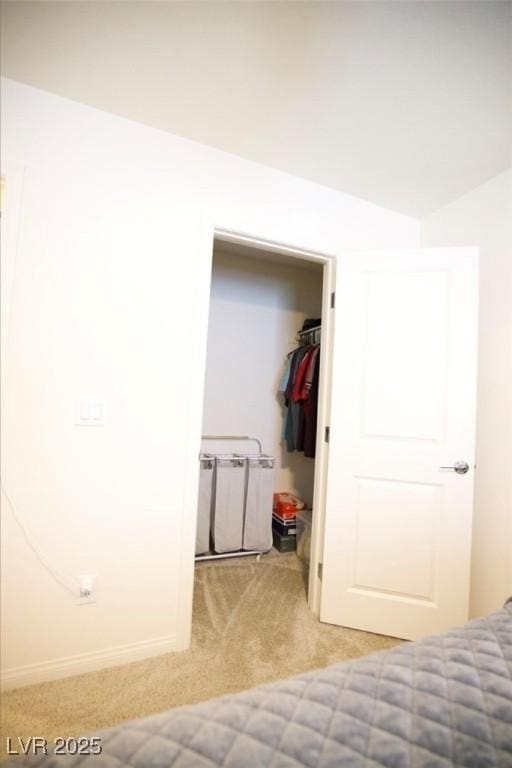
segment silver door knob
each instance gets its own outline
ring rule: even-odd
[[[464,461],[457,461],[454,465],[450,466],[441,466],[440,469],[445,470],[450,470],[454,471],[458,474],[466,474],[469,470],[469,464]]]

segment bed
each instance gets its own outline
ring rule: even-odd
[[[12,766],[112,768],[131,766],[138,768],[212,768],[219,766],[246,768],[336,767],[441,768],[456,766],[483,768],[489,766],[512,767],[512,602],[501,610],[459,628],[412,643],[405,643],[389,650],[239,693],[119,725],[96,735],[101,739],[102,755],[35,756],[13,760]]]

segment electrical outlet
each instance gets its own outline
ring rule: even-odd
[[[83,605],[91,604],[96,602],[95,586],[96,574],[86,574],[78,576],[79,586],[79,596],[76,603],[78,606]]]

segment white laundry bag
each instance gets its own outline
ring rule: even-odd
[[[243,543],[244,512],[245,506],[246,474],[246,458],[228,457],[230,458],[216,457],[215,500],[212,529],[214,550],[218,553],[234,552],[242,549]]]
[[[247,484],[243,541],[243,550],[268,551],[272,545],[272,511],[274,484],[274,476],[273,461],[255,457],[247,460]]]

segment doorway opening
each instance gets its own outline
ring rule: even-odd
[[[196,553],[196,574],[206,560],[226,558],[253,560],[255,553],[264,552],[264,558],[297,553],[297,563],[303,572],[305,598],[312,613],[319,614],[328,442],[328,427],[335,262],[332,257],[216,230],[213,246],[204,391]],[[295,519],[287,504],[298,507]]]

